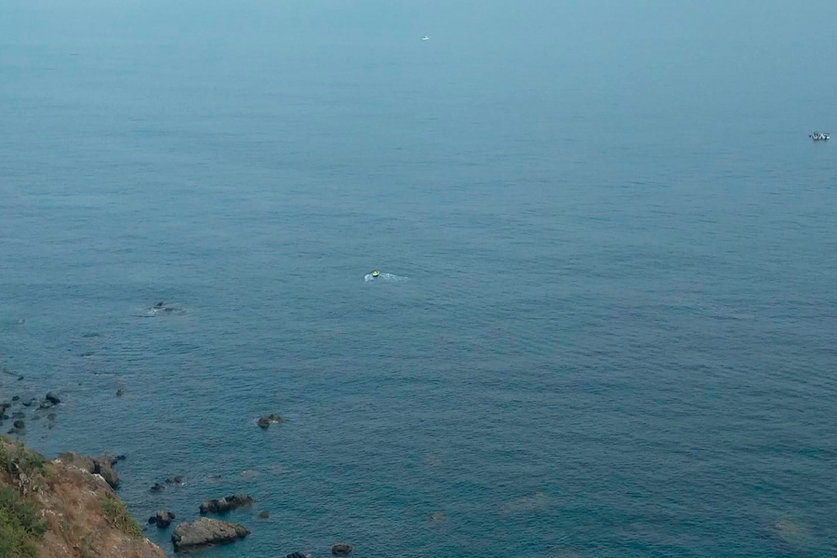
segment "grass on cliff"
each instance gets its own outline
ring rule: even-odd
[[[38,553],[36,543],[45,533],[46,525],[37,508],[27,500],[26,496],[39,489],[44,478],[44,460],[40,455],[29,451],[20,443],[13,443],[3,436],[0,440],[0,558],[36,558]]]
[[[108,496],[101,499],[101,505],[104,517],[111,526],[134,538],[141,539],[143,538],[142,530],[129,513],[122,502],[114,497]]]
[[[46,525],[37,509],[31,504],[25,501],[15,488],[8,486],[0,486],[0,558],[36,558],[38,553],[36,545],[36,541],[42,537],[46,530]]]
[[[21,442],[13,443],[4,437],[0,441],[0,473],[5,473],[4,478],[13,486],[18,489],[21,495],[25,496],[40,489],[45,475],[44,458],[37,453],[27,450]]]

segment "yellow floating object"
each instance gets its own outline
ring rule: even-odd
[[[377,270],[373,270],[372,275],[374,277],[378,277],[380,273],[379,270],[375,269]]]

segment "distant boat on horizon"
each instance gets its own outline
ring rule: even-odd
[[[826,132],[822,132],[814,131],[813,133],[809,135],[814,141],[826,141],[830,139],[830,134]]]
[[[422,41],[426,41],[430,40],[430,37],[426,35],[421,38]]]

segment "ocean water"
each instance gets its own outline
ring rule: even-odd
[[[302,549],[326,557],[330,543],[346,540],[363,556],[677,556],[808,557],[837,555],[837,257],[837,145],[809,140],[811,130],[837,126],[831,23],[837,19],[833,2],[768,2],[759,9],[736,2],[461,2],[102,2],[3,0],[0,20],[0,363],[25,378],[0,373],[0,399],[58,389],[63,397],[54,426],[27,417],[26,441],[41,452],[124,453],[119,494],[140,521],[162,508],[190,520],[202,500],[247,491],[257,504],[228,515],[254,531],[245,541],[205,552],[206,558],[271,558]],[[150,485],[183,474],[187,483],[152,495]],[[286,421],[262,431],[254,420],[275,411]],[[169,553],[168,530],[146,532]],[[154,312],[161,300],[177,311]]]

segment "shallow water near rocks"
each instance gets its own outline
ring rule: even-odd
[[[829,556],[837,553],[836,362],[837,143],[813,142],[806,135],[835,121],[833,56],[806,39],[828,29],[835,7],[822,1],[753,14],[714,0],[698,7],[570,7],[537,1],[523,7],[492,3],[476,8],[432,1],[318,6],[307,4],[146,3],[141,7],[10,0],[0,23],[0,365],[0,400],[60,392],[55,421],[29,419],[48,411],[27,410],[25,440],[40,452],[122,453],[120,496],[141,523],[159,509],[173,510],[179,521],[197,517],[199,502],[244,490],[256,503],[226,516],[253,529],[251,537],[202,556],[271,558],[299,550],[325,556],[332,542],[349,541],[358,556]],[[146,532],[171,554],[170,530]],[[177,474],[186,479],[152,494],[149,487]],[[261,430],[256,420],[277,412],[285,421]],[[364,280],[376,268],[403,280]],[[177,311],[153,311],[158,301]]]

